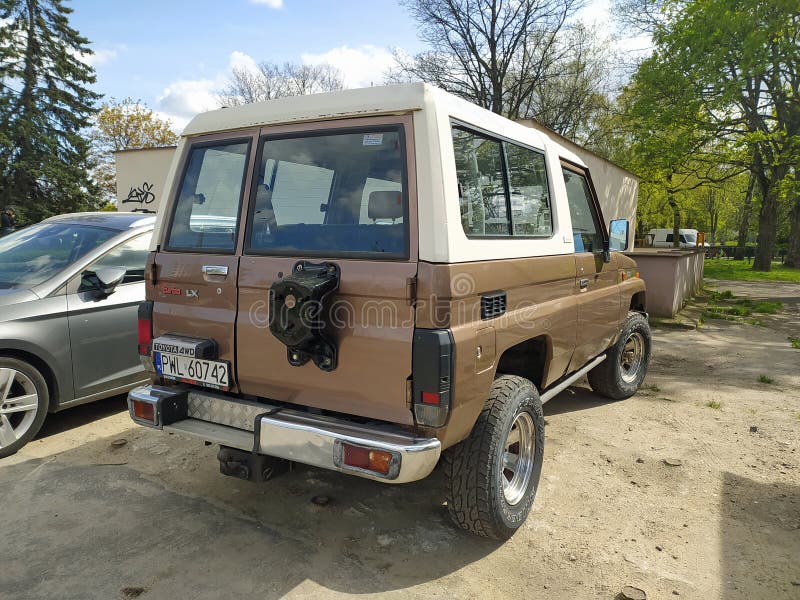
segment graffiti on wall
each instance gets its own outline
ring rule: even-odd
[[[140,205],[133,209],[133,212],[156,212],[147,209],[144,205],[149,205],[155,201],[155,196],[152,190],[154,185],[145,181],[138,187],[132,186],[126,198],[121,201],[122,204],[129,203],[134,203]]]

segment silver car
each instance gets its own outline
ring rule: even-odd
[[[155,217],[134,213],[97,212],[60,215],[0,238],[0,458],[14,453],[36,435],[48,413],[125,392],[147,380],[137,353],[137,307],[145,296],[144,273]]]

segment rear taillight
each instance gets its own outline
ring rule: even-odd
[[[154,403],[137,400],[131,400],[130,404],[132,415],[138,419],[154,424],[156,423],[156,406]]]
[[[420,425],[432,427],[442,427],[446,422],[451,408],[454,353],[453,334],[448,330],[416,329],[414,333],[412,364],[412,380],[413,406],[416,422]]]
[[[153,331],[152,326],[153,301],[145,301],[139,304],[138,313],[138,354],[142,356],[149,356],[151,352],[152,334]]]

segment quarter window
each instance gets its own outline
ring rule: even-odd
[[[514,235],[533,236],[552,236],[551,202],[547,182],[544,154],[509,143],[504,143],[508,165],[513,228]]]
[[[453,128],[453,141],[458,184],[462,226],[466,234],[473,236],[508,236],[510,232],[510,224],[507,212],[506,192],[503,173],[502,148],[499,142],[482,136],[476,133],[458,128]]]
[[[572,226],[575,252],[598,252],[602,250],[603,244],[603,238],[593,204],[588,182],[584,176],[568,169],[562,169],[565,181]]]
[[[194,147],[191,151],[175,208],[167,244],[169,248],[215,250],[226,252],[233,252],[238,228],[238,216],[249,144],[242,141],[217,145]]]
[[[462,227],[469,237],[552,236],[551,205],[544,157],[542,153],[507,142],[493,139],[469,130],[456,126],[452,130]]]

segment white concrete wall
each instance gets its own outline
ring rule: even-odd
[[[589,169],[601,206],[607,227],[610,221],[614,219],[628,219],[631,224],[630,246],[633,246],[633,234],[635,230],[639,180],[637,176],[547,128],[534,120],[527,119],[518,121],[524,125],[542,132],[569,148],[585,162]]]
[[[166,147],[123,151],[114,153],[116,167],[117,189],[117,208],[121,211],[138,211],[157,212],[162,203],[167,173],[175,153],[175,147]]]

